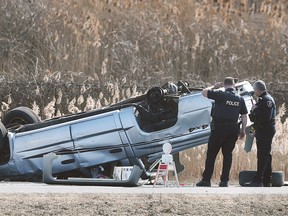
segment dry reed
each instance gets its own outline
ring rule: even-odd
[[[136,95],[142,94],[150,87],[170,81],[186,80],[196,87],[202,87],[217,80],[221,80],[228,75],[251,81],[260,78],[266,81],[278,104],[287,103],[288,93],[287,75],[288,47],[288,3],[284,0],[273,1],[269,0],[206,0],[202,1],[192,0],[171,0],[167,1],[157,0],[119,0],[113,1],[91,0],[65,0],[61,1],[51,0],[1,0],[0,5],[0,69],[1,115],[13,108],[21,105],[31,107],[43,118],[47,118],[102,107]],[[282,116],[282,122],[277,123],[278,130],[274,142],[274,168],[287,171],[287,117],[280,108],[278,116]],[[206,147],[201,146],[182,153],[183,162],[187,165],[186,170],[181,176],[188,179],[198,178],[203,169]],[[243,153],[243,143],[239,141],[235,150],[234,159],[231,176],[235,180],[240,169],[255,169],[256,158],[255,149],[249,154]],[[218,178],[222,159],[220,155],[215,170],[215,178]]]

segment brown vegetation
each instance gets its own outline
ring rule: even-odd
[[[288,3],[284,0],[273,1],[269,0],[206,0],[202,1],[192,0],[144,0],[120,0],[116,1],[88,0],[31,0],[27,1],[17,0],[2,0],[0,4],[0,76],[1,114],[12,108],[21,105],[31,107],[43,118],[47,118],[104,106],[145,92],[149,87],[171,81],[186,80],[198,87],[207,85],[228,75],[252,81],[259,78],[267,82],[278,103],[287,102],[288,48]],[[282,123],[278,122],[278,133],[275,140],[275,158],[282,158],[275,162],[276,169],[287,171],[287,123],[285,115],[279,114],[282,118]],[[183,153],[185,158],[191,160],[191,176],[198,176],[204,164],[205,145]],[[255,168],[255,152],[247,156],[241,151],[243,143],[239,142],[235,152],[233,175],[235,179],[237,170],[247,168]],[[196,161],[194,157],[202,159]]]
[[[213,0],[199,1],[193,0],[149,1],[132,0],[118,1],[82,0],[78,1],[68,0],[61,1],[35,0],[24,1],[18,0],[5,0],[0,2],[0,24],[1,28],[0,41],[0,81],[5,87],[1,93],[3,99],[8,95],[12,97],[11,107],[19,106],[18,92],[33,96],[30,92],[39,91],[46,91],[48,85],[50,94],[42,98],[43,104],[39,105],[41,111],[54,98],[53,92],[61,90],[71,102],[83,84],[94,86],[92,97],[97,98],[100,91],[108,91],[111,86],[116,85],[123,91],[136,85],[138,91],[145,91],[149,86],[162,84],[167,81],[187,80],[195,85],[201,86],[219,80],[228,75],[233,75],[241,80],[247,79],[252,81],[259,78],[263,79],[269,83],[269,87],[281,102],[287,101],[287,66],[288,38],[287,17],[288,5],[286,1],[252,0],[231,1],[227,0]],[[32,101],[28,100],[26,104],[30,106]],[[68,103],[64,102],[63,107],[67,107]],[[64,92],[68,89],[62,85],[69,87],[69,92]],[[89,94],[85,94],[85,101]],[[123,99],[118,96],[117,100]]]

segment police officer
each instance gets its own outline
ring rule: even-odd
[[[223,165],[222,170],[221,181],[219,184],[220,187],[227,187],[229,179],[229,174],[232,162],[232,152],[235,146],[238,136],[242,139],[245,135],[245,131],[247,122],[247,114],[248,112],[244,100],[241,96],[237,94],[234,88],[235,83],[234,78],[226,77],[224,83],[225,91],[213,90],[223,86],[223,83],[216,83],[213,87],[204,89],[202,93],[204,96],[215,101],[215,106],[212,115],[213,119],[211,125],[211,132],[208,143],[207,158],[206,156],[205,168],[202,180],[195,185],[197,186],[208,187],[212,185],[210,181],[213,173],[215,160],[218,153],[222,148],[223,160]],[[242,126],[240,131],[240,124],[238,124],[239,115],[241,115],[241,120]]]
[[[245,186],[256,187],[266,186],[269,187],[271,186],[272,169],[272,161],[271,148],[272,140],[274,136],[276,131],[275,127],[276,109],[275,102],[271,95],[267,93],[265,83],[261,80],[257,80],[253,85],[254,90],[255,94],[258,98],[257,104],[253,105],[250,115],[249,116],[250,120],[254,123],[256,142],[257,148],[257,171],[256,175],[251,182],[246,183]]]

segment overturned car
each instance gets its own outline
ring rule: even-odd
[[[41,179],[43,174],[43,156],[52,153],[60,156],[53,160],[51,173],[56,178],[65,178],[69,176],[96,177],[100,175],[111,177],[114,166],[131,166],[135,165],[141,169],[142,178],[149,178],[149,166],[162,156],[162,145],[166,142],[170,142],[173,148],[171,153],[176,155],[183,150],[207,143],[210,132],[211,109],[213,101],[203,97],[200,91],[189,87],[187,83],[179,81],[177,84],[167,83],[161,87],[151,88],[146,94],[120,102],[104,108],[45,120],[40,120],[33,111],[25,107],[19,107],[10,111],[4,116],[0,125],[1,132],[0,137],[1,149],[0,179],[25,180],[37,181]],[[248,110],[252,105],[252,98],[253,88],[249,82],[241,82],[236,85],[238,93],[244,97]]]

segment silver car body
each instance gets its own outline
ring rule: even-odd
[[[134,105],[127,104],[118,108],[112,109],[102,108],[103,112],[97,112],[87,115],[61,123],[44,125],[44,126],[28,130],[9,130],[8,135],[10,151],[10,157],[7,163],[0,165],[0,174],[1,178],[30,179],[38,179],[42,177],[43,163],[43,155],[53,152],[61,156],[53,162],[53,168],[52,172],[56,175],[60,173],[83,168],[92,168],[99,165],[115,161],[120,161],[127,164],[136,165],[142,157],[146,157],[149,161],[153,161],[162,156],[162,145],[169,140],[173,148],[172,153],[176,153],[199,145],[207,143],[210,133],[210,126],[212,101],[202,96],[201,92],[193,92],[188,93],[179,94],[176,98],[178,105],[177,121],[171,126],[160,130],[147,132],[141,129],[137,115],[137,110]],[[250,94],[254,90],[248,81],[237,84],[237,90],[245,99],[249,111],[252,105],[252,98]]]

